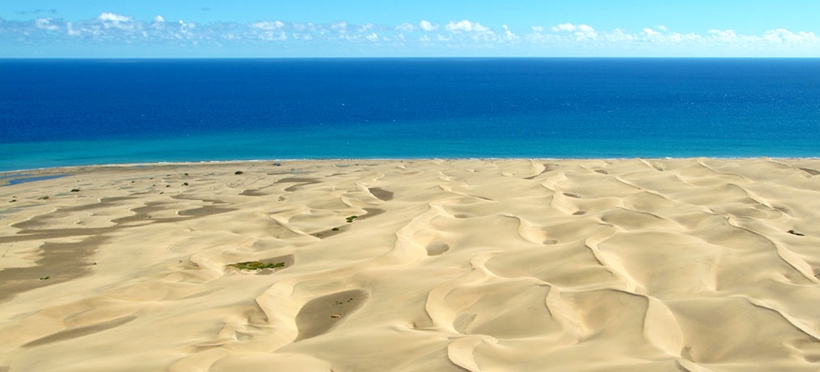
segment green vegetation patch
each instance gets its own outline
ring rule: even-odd
[[[243,262],[226,265],[229,267],[232,267],[241,270],[253,270],[274,269],[285,268],[285,262],[268,263],[264,263],[260,261],[249,261],[247,262]]]
[[[346,218],[346,222],[348,223],[352,223],[354,220],[358,218],[358,216],[354,215],[352,216],[350,216]]]

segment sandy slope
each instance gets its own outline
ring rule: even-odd
[[[818,371],[820,354],[820,160],[734,160],[690,159],[686,160],[503,160],[331,161],[247,163],[70,169],[64,178],[0,187],[0,371],[459,371]],[[285,267],[254,272],[238,270],[228,264],[259,260]]]

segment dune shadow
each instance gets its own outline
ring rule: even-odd
[[[390,191],[381,188],[375,187],[374,188],[370,188],[368,189],[371,194],[378,199],[384,201],[389,201],[393,199],[394,197],[394,193]]]
[[[58,342],[65,341],[93,334],[121,326],[134,320],[138,317],[135,316],[130,316],[99,323],[94,325],[63,330],[44,337],[39,338],[23,345],[22,347],[27,348],[35,347]]]
[[[298,331],[298,335],[295,341],[303,340],[315,337],[328,332],[361,307],[368,297],[369,293],[360,289],[347,290],[323,296],[312,300],[306,303],[299,312],[295,319]]]
[[[426,247],[426,249],[428,256],[437,256],[447,252],[450,248],[448,244],[441,242],[438,242],[430,244]]]

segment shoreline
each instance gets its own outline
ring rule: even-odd
[[[223,164],[261,163],[270,162],[314,162],[357,161],[361,162],[368,161],[448,161],[481,160],[491,161],[502,160],[564,161],[619,161],[639,159],[644,160],[687,160],[704,159],[727,160],[747,160],[760,159],[783,160],[818,160],[820,156],[729,156],[725,157],[709,156],[687,156],[685,157],[551,157],[430,157],[368,158],[283,158],[235,160],[170,161],[119,163],[102,163],[75,165],[60,165],[51,167],[27,168],[12,170],[0,170],[0,183],[4,178],[13,177],[22,172],[49,172],[57,170],[66,170],[88,168],[130,168],[164,166]]]

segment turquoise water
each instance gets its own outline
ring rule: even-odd
[[[820,157],[820,60],[724,59],[327,59],[305,60],[0,60],[0,171],[86,164],[301,158],[540,157],[592,158],[713,156],[718,157]]]
[[[20,178],[14,178],[8,181],[8,185],[13,185],[46,180],[61,178],[67,175],[57,175],[41,176],[19,175],[15,176]]]

